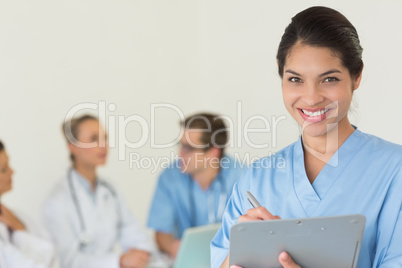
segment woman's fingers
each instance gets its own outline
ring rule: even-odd
[[[275,216],[270,213],[265,207],[255,207],[257,208],[249,209],[246,213],[246,214],[239,217],[238,221],[241,222],[249,221],[262,220],[270,220],[281,219],[281,217],[276,215]],[[230,268],[243,268],[243,267],[236,265],[231,265]],[[284,268],[301,268],[298,266],[287,266]]]
[[[298,265],[297,265],[289,255],[287,252],[281,252],[279,256],[279,261],[283,267],[284,268],[302,268]]]
[[[266,220],[281,219],[279,218],[281,217],[272,215],[266,208],[262,207],[258,207],[256,208],[250,209],[245,213],[247,214],[243,215],[239,218],[239,222],[243,221],[262,220]]]

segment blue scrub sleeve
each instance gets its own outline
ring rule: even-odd
[[[173,192],[169,188],[169,177],[163,173],[159,178],[153,199],[148,219],[148,227],[158,232],[173,234],[175,230],[176,212],[174,208],[173,199]]]
[[[244,195],[239,191],[239,186],[237,182],[236,182],[233,188],[233,191],[231,196],[226,207],[222,221],[222,225],[212,241],[211,246],[211,267],[220,267],[223,262],[227,256],[229,251],[229,237],[230,229],[233,224],[237,223],[239,217],[243,214],[242,203],[242,199]]]
[[[389,188],[389,191],[386,199],[383,205],[383,209],[381,212],[378,223],[377,244],[377,249],[374,262],[372,267],[386,268],[402,267],[402,203],[401,199],[402,179],[402,166],[396,173],[392,183]]]

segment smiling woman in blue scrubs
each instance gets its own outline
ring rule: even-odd
[[[356,29],[343,15],[336,11],[325,7],[312,7],[297,14],[286,29],[279,46],[277,57],[279,70],[282,81],[283,100],[288,111],[302,128],[302,134],[298,141],[283,149],[273,156],[264,158],[252,165],[235,186],[224,215],[222,227],[212,242],[212,267],[228,267],[229,232],[232,225],[238,221],[286,219],[293,218],[351,214],[364,214],[367,220],[357,267],[402,267],[402,147],[365,133],[352,126],[347,115],[354,91],[359,87],[363,69],[362,50]],[[286,252],[282,252],[277,258],[285,268],[299,267]],[[246,190],[252,192],[262,207],[252,209],[245,194]],[[285,164],[278,167],[267,168],[276,156],[285,159]]]

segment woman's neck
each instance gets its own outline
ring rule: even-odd
[[[92,191],[93,190],[95,190],[96,182],[96,168],[93,166],[86,165],[81,163],[75,162],[74,165],[74,169],[79,173],[90,183]]]
[[[306,135],[302,135],[304,149],[317,158],[322,160],[327,163],[330,159],[354,131],[354,128],[347,119],[340,123],[324,135],[317,137],[313,137]]]

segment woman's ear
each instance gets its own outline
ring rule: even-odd
[[[74,155],[76,152],[77,147],[71,143],[68,143],[68,148],[70,152],[70,154]]]
[[[364,66],[363,65],[362,70],[359,75],[359,76],[356,77],[353,82],[353,90],[354,90],[358,89],[362,78],[362,75]]]

